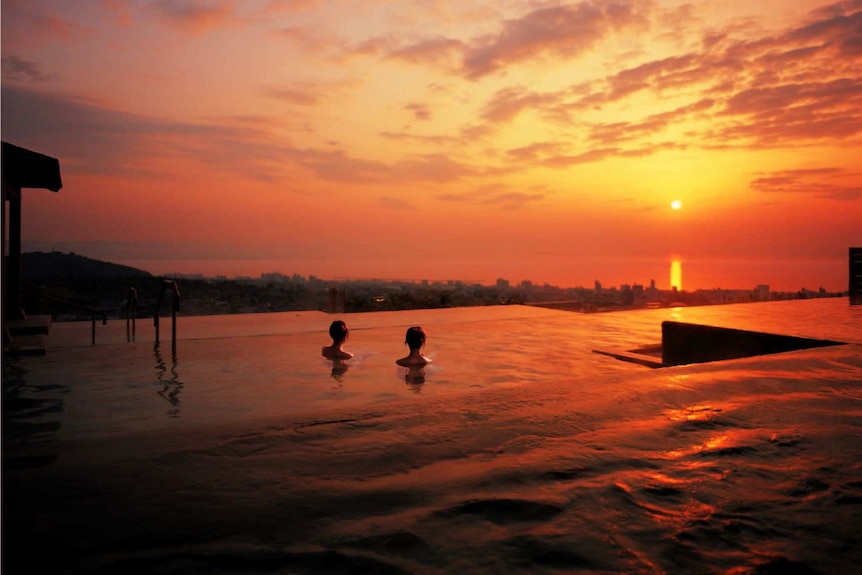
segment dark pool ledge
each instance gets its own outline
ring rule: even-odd
[[[656,368],[741,358],[843,344],[846,342],[801,337],[673,321],[665,321],[661,323],[662,331],[662,342],[620,352],[601,350],[596,349],[592,351],[620,360]]]

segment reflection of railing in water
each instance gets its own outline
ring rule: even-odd
[[[178,417],[180,401],[179,395],[182,390],[184,385],[179,379],[177,368],[178,363],[175,353],[172,356],[170,371],[170,377],[167,376],[168,367],[160,352],[160,346],[159,342],[155,342],[153,351],[156,362],[157,380],[162,384],[162,388],[156,393],[169,402],[171,406],[167,413],[169,417]]]
[[[172,310],[171,314],[172,320],[172,353],[176,355],[176,344],[177,338],[176,336],[177,324],[176,320],[180,302],[180,296],[177,284],[171,280],[164,280],[160,294],[156,304],[153,318],[155,330],[155,343],[159,344],[160,326],[160,318],[159,313],[161,305],[165,293],[169,288],[172,293]]]

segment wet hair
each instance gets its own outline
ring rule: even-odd
[[[419,349],[425,344],[426,338],[424,330],[420,326],[415,326],[407,329],[405,337],[405,342],[409,347],[411,349]]]
[[[329,334],[335,343],[339,342],[344,341],[348,338],[349,334],[349,330],[345,322],[340,320],[337,320],[332,322],[329,328]]]

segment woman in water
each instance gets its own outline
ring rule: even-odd
[[[336,360],[344,360],[352,358],[353,354],[343,349],[345,343],[349,336],[349,330],[344,321],[336,320],[331,323],[329,330],[329,334],[333,341],[332,345],[323,347],[322,354],[325,358]]]
[[[426,340],[426,336],[424,330],[420,327],[417,326],[408,328],[405,338],[405,343],[409,348],[410,352],[406,357],[396,360],[396,364],[406,367],[410,367],[423,366],[432,361],[430,359],[421,354],[421,350],[424,345]]]

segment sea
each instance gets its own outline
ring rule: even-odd
[[[45,357],[3,358],[3,573],[259,574],[638,573],[817,574],[859,573],[862,554],[862,308],[840,298],[806,300],[586,314],[524,306],[500,306],[333,315],[320,312],[178,317],[174,342],[169,318],[161,318],[161,341],[156,342],[151,320],[139,320],[135,328],[118,319],[96,327],[94,346],[89,322],[54,323]],[[840,344],[790,352],[654,369],[606,356],[661,342],[661,322],[668,320],[830,340]],[[336,365],[319,354],[334,318],[348,322],[353,359]],[[420,371],[394,364],[405,352],[404,331],[420,324],[428,336],[425,352],[433,361]]]

